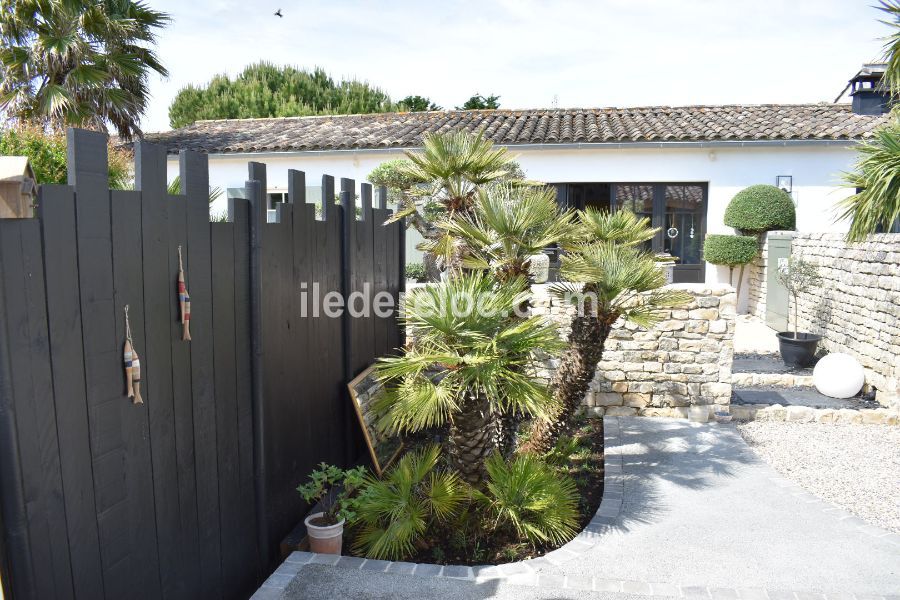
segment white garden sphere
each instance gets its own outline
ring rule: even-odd
[[[834,398],[849,398],[855,396],[863,387],[865,380],[864,369],[857,359],[850,355],[843,353],[833,353],[827,355],[818,361],[813,372],[813,379],[815,387],[821,394]]]

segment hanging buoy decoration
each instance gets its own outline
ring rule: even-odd
[[[124,345],[123,356],[126,375],[127,397],[133,398],[133,404],[144,404],[140,393],[140,385],[141,377],[140,362],[138,354],[134,349],[128,313],[129,308],[127,304],[124,308],[126,331],[126,339]]]
[[[673,239],[677,237],[679,233],[679,230],[675,227],[671,227],[667,230],[667,234],[669,238]]]
[[[178,291],[181,321],[183,328],[182,335],[183,333],[182,341],[191,341],[190,330],[190,297],[187,291],[184,274],[182,256],[182,248],[179,244],[178,249],[178,254],[179,266],[177,287]]]

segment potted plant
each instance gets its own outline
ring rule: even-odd
[[[360,492],[365,482],[365,467],[360,467],[345,471],[335,466],[321,463],[319,468],[311,473],[309,483],[298,486],[297,490],[308,504],[321,509],[306,517],[304,521],[307,531],[311,551],[316,553],[331,554],[341,554],[344,524],[355,519],[355,510]]]
[[[777,332],[780,352],[783,360],[786,365],[799,368],[809,367],[813,364],[817,345],[822,336],[811,333],[798,332],[798,297],[800,293],[809,291],[821,284],[821,279],[815,266],[799,258],[789,258],[785,264],[778,269],[777,279],[786,287],[793,304],[794,320],[794,327],[792,332]]]
[[[733,272],[736,265],[740,267],[736,290],[736,297],[740,300],[741,287],[745,266],[754,260],[759,254],[759,242],[756,237],[747,236],[707,234],[704,245],[704,259],[711,264],[720,265],[725,265],[729,267],[729,281],[731,285],[733,278]]]

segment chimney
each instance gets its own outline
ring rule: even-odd
[[[891,95],[886,85],[881,82],[887,65],[883,63],[870,63],[863,65],[862,69],[851,79],[844,91],[850,90],[850,94],[852,101],[852,112],[856,114],[869,115],[877,115],[890,112],[892,104]]]

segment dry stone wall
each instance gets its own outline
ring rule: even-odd
[[[760,247],[760,255],[751,263],[747,265],[746,274],[747,295],[748,299],[747,310],[748,314],[765,318],[766,306],[766,293],[767,289],[766,272],[768,261],[768,236],[762,236]]]
[[[665,319],[648,331],[620,320],[614,326],[590,390],[583,401],[586,409],[598,415],[633,415],[705,418],[719,410],[726,411],[731,399],[731,376],[736,296],[732,286],[708,286],[704,284],[680,284],[673,287],[685,290],[692,296],[691,302],[683,307],[666,312]],[[566,305],[550,293],[548,285],[536,285],[533,303],[535,313],[548,315],[560,324],[560,333],[565,339],[574,308]],[[558,363],[555,359],[548,359],[539,376],[549,380]]]
[[[878,390],[877,400],[885,406],[900,406],[900,234],[882,234],[870,236],[864,243],[848,244],[842,234],[800,233],[792,241],[792,257],[799,256],[818,267],[823,282],[820,288],[799,297],[799,315],[800,329],[823,335],[822,346],[829,352],[846,352],[856,357],[866,369],[867,383]]]

